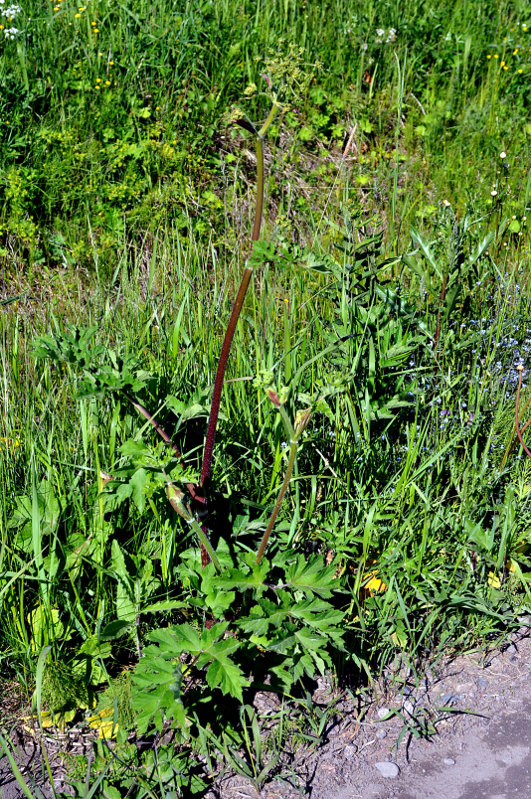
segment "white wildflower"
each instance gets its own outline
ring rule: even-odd
[[[18,15],[21,11],[21,7],[17,5],[11,5],[1,9],[1,16],[8,18],[13,18]]]

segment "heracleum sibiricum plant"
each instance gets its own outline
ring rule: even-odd
[[[122,360],[102,347],[91,348],[90,341],[95,331],[67,331],[39,339],[35,348],[36,354],[81,367],[82,376],[78,383],[79,393],[85,396],[113,395],[126,399],[157,433],[171,453],[131,440],[120,447],[126,464],[105,474],[103,498],[111,508],[130,498],[143,513],[148,500],[153,508],[152,493],[163,488],[173,510],[197,538],[201,552],[193,548],[182,551],[177,573],[186,597],[181,601],[148,605],[144,584],[128,571],[126,554],[115,539],[112,546],[113,570],[118,583],[116,612],[118,627],[104,627],[101,634],[106,640],[131,632],[136,640],[139,660],[132,674],[132,705],[136,712],[135,728],[143,734],[154,727],[160,730],[172,718],[182,741],[189,739],[192,716],[202,714],[200,696],[193,687],[208,684],[215,705],[217,692],[243,702],[244,691],[267,677],[281,690],[288,690],[304,676],[311,677],[332,667],[334,653],[343,650],[343,611],[334,606],[334,594],[339,587],[335,566],[325,565],[320,554],[307,558],[291,548],[276,548],[272,561],[265,558],[270,537],[291,480],[300,441],[311,419],[311,407],[300,410],[292,424],[286,406],[288,389],[275,389],[269,380],[264,387],[269,401],[278,411],[288,440],[284,475],[270,517],[254,552],[210,524],[208,504],[216,433],[226,368],[235,331],[256,264],[260,265],[261,251],[258,245],[264,202],[264,138],[280,106],[275,96],[265,123],[260,128],[239,116],[234,122],[253,136],[256,145],[257,175],[256,206],[249,253],[224,338],[215,377],[199,480],[186,464],[178,447],[152,413],[135,397],[150,378],[134,357]],[[145,612],[173,611],[181,621],[171,627],[152,630],[147,636],[149,643],[141,640],[141,616]]]

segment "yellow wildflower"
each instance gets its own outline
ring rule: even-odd
[[[492,588],[498,589],[501,587],[501,583],[499,578],[493,571],[489,572],[488,577],[487,584],[488,582],[489,587],[494,587]]]

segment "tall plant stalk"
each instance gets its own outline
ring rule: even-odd
[[[202,489],[210,479],[214,445],[225,373],[234,334],[254,269],[247,262],[233,308],[223,343],[216,373],[211,407],[207,431],[201,471],[200,485]],[[253,245],[259,238],[263,213],[264,191],[264,173],[263,142],[266,134],[280,106],[275,98],[270,113],[262,126],[258,131],[249,121],[241,119],[237,120],[237,124],[250,132],[255,136],[257,162],[257,186],[255,215],[251,238],[250,256],[252,255]]]
[[[310,421],[311,413],[309,409],[299,413],[293,426],[277,394],[273,391],[269,391],[269,397],[280,413],[290,441],[290,446],[287,466],[283,481],[268,524],[263,536],[256,558],[256,564],[259,564],[264,554],[270,535],[272,531],[289,484],[295,463],[299,439]]]

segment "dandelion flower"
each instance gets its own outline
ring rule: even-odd
[[[499,156],[501,159],[505,159],[507,156],[507,154],[503,151],[502,151]]]

